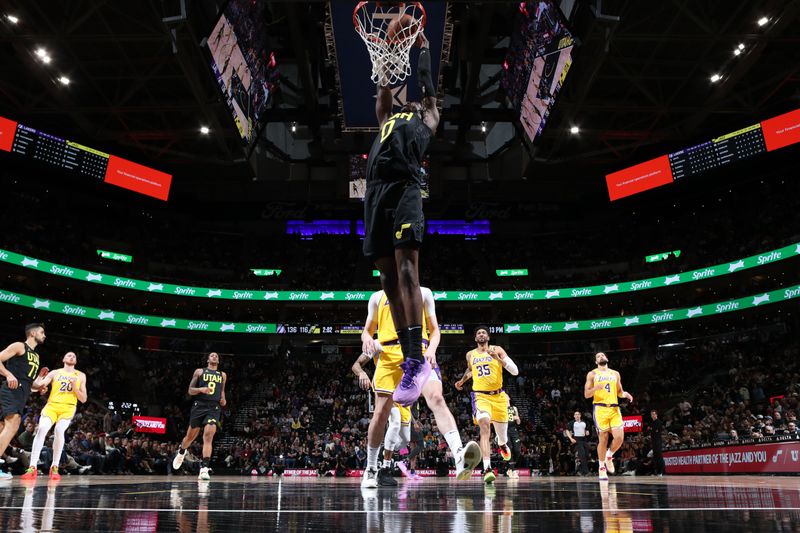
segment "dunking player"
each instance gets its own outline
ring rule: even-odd
[[[382,466],[378,473],[378,485],[396,485],[395,481],[385,479],[386,477],[391,478],[389,471],[391,467],[393,454],[401,449],[409,443],[411,435],[410,425],[411,421],[411,408],[402,406],[393,402],[390,412],[384,438],[384,458]],[[351,367],[353,372],[359,380],[359,385],[361,389],[366,391],[372,389],[372,383],[362,366],[366,364],[381,352],[382,348],[378,342],[374,340],[376,351],[369,355],[362,353]]]
[[[484,482],[491,483],[497,478],[491,468],[490,421],[494,426],[500,454],[505,461],[511,460],[511,452],[507,444],[508,440],[509,399],[503,388],[503,367],[513,375],[518,375],[518,368],[502,347],[490,345],[489,329],[481,325],[475,331],[475,341],[478,347],[466,353],[467,368],[462,378],[455,383],[456,389],[461,390],[470,377],[473,381],[473,390],[471,394],[474,423],[480,427],[484,474]]]
[[[593,398],[593,416],[598,435],[598,444],[597,449],[599,464],[599,480],[608,480],[608,473],[615,473],[613,455],[622,446],[624,438],[624,431],[623,422],[617,398],[626,398],[633,403],[633,397],[622,389],[620,373],[608,367],[608,357],[602,351],[595,355],[596,368],[587,374],[584,392],[586,398]],[[607,449],[609,431],[613,436],[611,448]]]
[[[87,399],[87,381],[85,373],[75,370],[77,359],[75,352],[67,352],[63,358],[64,367],[48,373],[46,377],[35,380],[34,385],[42,388],[53,384],[48,401],[41,413],[37,431],[32,447],[29,469],[20,478],[25,479],[36,479],[38,475],[37,465],[47,434],[51,428],[55,426],[54,434],[53,453],[50,471],[50,479],[57,480],[61,479],[58,469],[65,441],[65,432],[76,412],[77,402],[85,403]]]
[[[422,102],[408,102],[399,113],[392,114],[393,95],[390,87],[380,83],[377,90],[376,110],[380,131],[373,144],[368,157],[366,178],[364,255],[372,260],[381,273],[381,284],[388,298],[404,361],[403,366],[403,379],[393,391],[394,400],[402,405],[408,406],[418,399],[431,371],[431,361],[423,359],[422,348],[423,327],[420,321],[422,306],[418,271],[419,249],[425,229],[421,191],[422,159],[439,123],[439,116],[431,70],[431,61],[427,39],[420,33],[421,48],[418,63],[418,78],[423,95]]]
[[[362,488],[373,488],[379,485],[392,486],[398,484],[384,468],[378,473],[378,456],[386,425],[393,404],[391,396],[403,377],[401,366],[403,355],[399,347],[398,333],[395,329],[388,300],[384,291],[377,291],[369,299],[368,314],[362,334],[362,355],[359,361],[368,361],[376,350],[374,336],[377,330],[377,340],[382,350],[378,355],[372,387],[375,392],[375,408],[368,430],[367,465],[362,482]],[[480,451],[476,442],[470,442],[463,446],[456,423],[443,398],[441,379],[437,371],[429,373],[422,392],[429,408],[433,413],[440,431],[444,436],[454,458],[456,467],[456,475],[459,480],[469,479],[473,468],[480,462]],[[436,365],[436,352],[441,337],[435,312],[435,304],[431,290],[421,287],[420,295],[425,311],[420,313],[423,337],[419,345],[426,344],[425,357]],[[362,370],[358,380],[363,381],[367,376]]]
[[[32,390],[38,390],[38,386],[34,384],[35,378],[48,373],[48,368],[39,368],[40,360],[35,348],[44,343],[46,337],[43,324],[33,323],[25,326],[26,341],[22,342],[14,342],[0,353],[0,373],[7,379],[0,388],[0,412],[4,423],[0,436],[0,457],[4,454],[9,444],[17,433],[21,419],[21,415]],[[11,479],[11,474],[4,472],[0,472],[0,479]]]
[[[212,444],[217,428],[221,426],[221,407],[226,406],[225,388],[227,380],[227,374],[218,370],[219,362],[219,355],[213,352],[208,355],[206,368],[199,368],[195,370],[187,394],[197,397],[193,403],[190,414],[190,425],[177,453],[173,461],[173,469],[178,470],[182,465],[187,449],[197,437],[203,427],[202,463],[198,479],[203,480],[210,480],[209,463],[212,452]]]

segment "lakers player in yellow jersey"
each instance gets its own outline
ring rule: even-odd
[[[378,457],[385,430],[393,405],[393,394],[403,378],[403,354],[393,320],[388,299],[383,290],[371,295],[368,306],[368,314],[362,335],[362,357],[358,360],[365,363],[377,351],[375,372],[372,382],[375,398],[375,409],[369,426],[367,448],[367,465],[362,482],[362,488],[374,488],[379,485],[392,486],[398,484],[385,469],[378,470]],[[422,385],[422,394],[434,416],[439,430],[445,438],[455,460],[457,478],[461,480],[470,478],[472,470],[481,459],[478,444],[471,442],[463,446],[455,421],[443,398],[441,379],[436,362],[436,352],[441,336],[436,315],[433,295],[429,288],[421,287],[420,294],[423,305],[423,312],[421,317],[424,354],[426,361],[434,369]],[[362,371],[357,373],[360,382],[369,377]],[[377,331],[377,347],[374,337]]]
[[[623,422],[619,406],[619,398],[625,398],[632,402],[634,397],[622,389],[620,373],[608,367],[608,358],[605,353],[600,352],[595,355],[596,369],[590,371],[587,375],[584,391],[585,397],[593,399],[593,416],[598,435],[598,444],[597,449],[599,464],[599,480],[607,480],[609,472],[613,474],[615,470],[613,459],[614,453],[622,446],[624,438],[624,431]],[[608,450],[608,437],[609,432],[613,435],[612,447]]]
[[[469,379],[473,379],[472,406],[474,423],[479,426],[480,430],[484,472],[484,481],[491,484],[495,479],[495,475],[491,468],[491,448],[490,441],[492,424],[494,426],[500,453],[505,461],[511,460],[511,452],[508,446],[508,414],[509,398],[503,389],[503,368],[513,375],[518,375],[518,368],[502,347],[489,344],[490,337],[488,327],[480,325],[475,331],[475,341],[478,347],[466,353],[467,368],[463,376],[454,386],[460,391]]]
[[[87,380],[85,374],[75,369],[77,358],[75,352],[67,352],[63,358],[64,367],[50,372],[45,376],[36,380],[34,384],[40,390],[52,385],[47,403],[41,412],[37,432],[33,442],[29,468],[21,479],[36,479],[38,472],[37,468],[41,451],[48,433],[51,428],[55,425],[54,434],[53,455],[50,470],[50,479],[57,480],[61,478],[58,469],[65,441],[65,432],[75,415],[78,401],[85,403],[88,397],[87,388]]]

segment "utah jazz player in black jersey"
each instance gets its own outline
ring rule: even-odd
[[[421,195],[422,159],[439,123],[428,42],[421,33],[418,65],[418,76],[423,96],[422,102],[408,102],[399,113],[392,113],[393,96],[390,87],[378,84],[376,110],[380,131],[373,144],[368,157],[365,200],[365,235],[363,247],[364,255],[371,259],[380,271],[382,287],[387,296],[402,352],[405,360],[403,364],[404,376],[394,393],[394,401],[404,406],[410,405],[418,399],[431,371],[430,363],[424,360],[422,352],[422,305],[418,269],[419,247],[423,238],[425,227]]]
[[[190,423],[186,435],[181,444],[180,449],[173,461],[173,469],[178,470],[182,465],[187,449],[197,437],[203,427],[202,463],[198,478],[202,480],[210,480],[209,469],[209,463],[212,452],[212,441],[217,429],[221,424],[221,407],[226,406],[225,388],[227,377],[225,373],[218,370],[219,360],[219,355],[213,352],[208,355],[207,368],[199,368],[195,370],[188,391],[189,395],[196,397],[190,412]]]
[[[42,373],[46,374],[49,370],[45,368],[40,370],[40,360],[35,348],[44,343],[46,337],[43,324],[36,323],[25,325],[26,340],[22,342],[14,342],[0,353],[0,373],[5,379],[0,388],[0,414],[4,423],[0,436],[0,457],[4,454],[10,442],[16,435],[21,421],[21,417],[33,386],[34,380]],[[12,475],[0,471],[0,479],[10,479]]]

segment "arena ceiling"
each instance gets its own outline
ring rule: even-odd
[[[549,178],[580,183],[669,149],[747,125],[800,105],[800,2],[773,0],[763,2],[594,0],[576,2],[570,25],[581,42],[571,71],[545,131],[532,148],[515,139],[482,152],[474,147],[484,142],[480,125],[513,129],[517,116],[503,105],[497,78],[518,2],[451,2],[453,34],[450,62],[444,67],[444,125],[433,148],[433,156],[444,165],[468,165],[484,159],[515,162],[487,170],[509,180]],[[271,179],[335,179],[342,174],[309,172],[310,168],[340,168],[347,154],[366,152],[372,134],[342,132],[338,117],[335,73],[322,30],[326,14],[325,2],[268,2],[270,36],[282,75],[281,88],[266,119],[273,125],[249,161],[211,72],[202,43],[215,21],[219,7],[213,0],[184,3],[180,0],[33,2],[13,0],[5,3],[0,38],[4,68],[0,84],[0,114],[22,120],[38,129],[73,138],[173,172],[183,180],[250,182],[260,165],[267,165]],[[301,158],[285,144],[287,134],[295,144],[306,144]],[[44,46],[53,59],[45,66],[34,52]],[[212,135],[199,135],[200,124],[209,125]],[[68,87],[56,81],[61,75],[71,78]],[[580,126],[579,136],[568,133],[572,125]],[[723,76],[716,84],[709,79],[714,72]],[[20,20],[13,24],[6,15],[11,13]],[[737,57],[732,53],[741,43],[744,47]],[[756,22],[764,16],[769,21],[761,26]]]

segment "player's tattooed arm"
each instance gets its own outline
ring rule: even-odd
[[[208,387],[197,387],[198,381],[202,374],[202,369],[197,368],[194,373],[188,390],[188,394],[192,396],[200,394],[208,394],[210,391]]]

